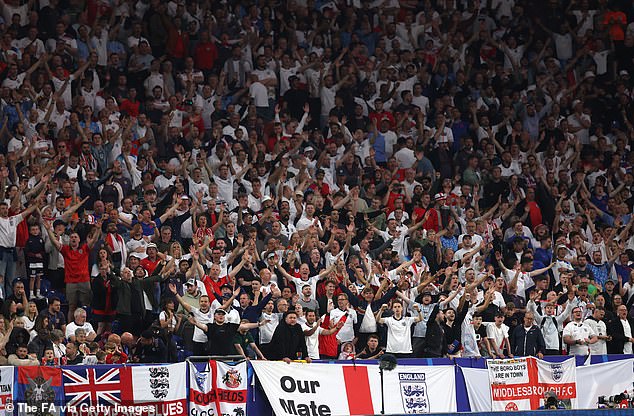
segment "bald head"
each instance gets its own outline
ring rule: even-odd
[[[120,340],[121,344],[125,345],[130,346],[134,345],[134,337],[131,333],[127,332],[126,332],[121,335]]]

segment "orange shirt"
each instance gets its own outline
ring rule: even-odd
[[[623,12],[619,11],[613,12],[607,12],[604,17],[603,24],[609,27],[609,33],[612,40],[623,41],[625,37],[623,27],[627,25],[627,20],[626,16]],[[610,20],[613,20],[614,22],[610,24]]]

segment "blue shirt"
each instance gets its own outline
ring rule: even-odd
[[[454,252],[458,250],[458,239],[454,236],[449,237],[441,236],[440,239],[442,247],[449,248],[450,248],[455,251]]]
[[[383,163],[387,162],[387,159],[385,151],[385,137],[381,133],[377,133],[373,146],[375,153],[375,160],[379,163]]]
[[[588,263],[586,267],[593,272],[595,278],[595,282],[599,284],[603,287],[609,276],[609,273],[611,268],[609,263],[604,263],[600,265],[596,265],[592,263]]]
[[[160,228],[161,226],[161,222],[160,218],[156,218],[153,220],[156,225],[156,227],[151,224],[152,223],[149,224],[139,221],[135,219],[132,224],[133,226],[137,224],[141,224],[144,236],[153,236],[155,228]]]

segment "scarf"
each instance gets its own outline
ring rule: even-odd
[[[121,250],[117,250],[121,253],[121,264],[124,265],[126,264],[127,254],[127,250],[126,245],[122,237],[118,234],[114,234],[108,233],[106,236],[106,242],[110,248],[113,253],[116,252],[115,241],[119,246]]]

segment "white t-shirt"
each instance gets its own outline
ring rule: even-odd
[[[593,319],[588,319],[584,322],[593,329],[597,336],[604,336],[607,334],[607,330],[605,322],[601,321],[597,321]],[[607,345],[605,340],[600,339],[595,343],[590,345],[590,351],[592,355],[607,355]]]
[[[473,305],[469,309],[465,318],[462,323],[461,330],[462,328],[462,338],[461,340],[464,348],[463,357],[481,357],[477,341],[477,339],[474,327],[472,323],[473,317],[477,306]]]
[[[23,220],[22,213],[14,216],[6,218],[0,218],[0,247],[9,248],[15,247],[16,243],[16,233],[18,224]]]
[[[273,313],[269,314],[264,311],[261,315],[261,320],[270,321],[263,325],[259,328],[259,334],[260,344],[265,344],[270,343],[273,336],[275,330],[279,323],[282,314],[278,313]]]
[[[621,323],[624,329],[624,335],[626,339],[628,339],[632,337],[632,329],[629,323],[629,321],[625,320],[621,320]],[[626,341],[624,345],[623,352],[625,354],[632,354],[632,344],[630,341]]]
[[[592,327],[585,322],[570,322],[565,326],[563,333],[563,337],[570,336],[574,340],[583,340],[587,338],[589,339],[592,335],[596,335]],[[588,345],[582,345],[574,344],[569,346],[569,351],[570,355],[589,355],[590,350]]]
[[[316,299],[316,295],[317,291],[316,287],[319,280],[319,276],[313,276],[305,280],[296,277],[292,277],[292,281],[295,285],[297,293],[302,293],[303,287],[306,286],[311,286],[311,299]]]
[[[175,317],[175,315],[174,314],[168,324],[172,329],[175,328],[177,321]],[[159,315],[159,320],[163,320],[166,321],[168,320],[167,315],[165,311],[161,311]]]
[[[75,80],[74,75],[70,74],[68,84],[62,95],[64,102],[65,109],[67,110],[71,109],[72,105],[71,83]],[[51,79],[53,83],[55,91],[59,91],[65,83],[65,80],[60,79],[55,76],[54,75]]]
[[[324,330],[320,325],[315,332],[310,336],[305,336],[305,340],[309,357],[312,359],[320,359],[319,352],[319,336]],[[305,323],[304,322],[301,326],[303,331],[309,331],[313,328]]]
[[[86,333],[86,335],[88,335],[95,332],[92,325],[88,322],[86,322],[82,325],[81,326],[76,324],[75,322],[72,322],[67,325],[65,335],[68,340],[71,336],[75,336],[75,333],[77,329],[84,329]]]
[[[411,334],[411,327],[417,319],[413,317],[402,317],[399,321],[393,317],[383,318],[384,325],[385,324],[388,330],[387,339],[387,345],[386,352],[390,353],[405,354],[412,353]]]
[[[348,342],[352,342],[354,338],[354,326],[357,322],[357,314],[355,310],[351,308],[342,311],[341,309],[335,307],[330,313],[330,321],[336,325],[339,321],[344,315],[349,314],[342,328],[338,331],[337,336],[337,340],[341,343]]]
[[[213,175],[213,179],[216,184],[218,188],[218,196],[223,200],[228,203],[233,200],[233,187],[235,178],[232,176],[228,176],[227,179],[223,179],[217,175]]]
[[[21,73],[17,75],[15,80],[8,77],[2,82],[2,87],[4,87],[17,90],[22,84],[26,76],[26,73]]]
[[[486,330],[487,328],[487,338],[492,339],[492,341],[499,351],[502,349],[502,344],[505,338],[508,338],[508,334],[509,328],[503,322],[499,328],[494,323],[487,325]]]
[[[198,308],[192,307],[191,312],[196,320],[198,322],[204,325],[213,322],[214,313],[212,309],[211,309],[206,313],[201,312]],[[194,329],[194,331],[192,339],[194,342],[205,343],[208,341],[207,335],[201,329],[196,326]]]
[[[253,82],[249,88],[249,95],[253,100],[256,107],[269,107],[268,92],[266,88],[262,83],[258,82]]]

